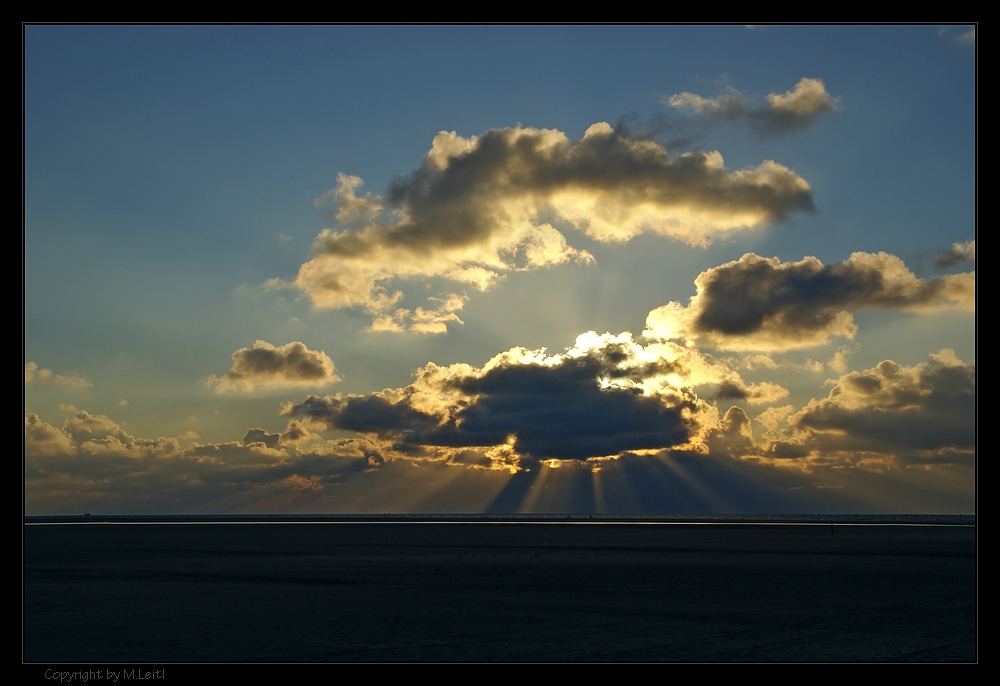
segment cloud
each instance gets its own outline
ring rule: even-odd
[[[714,126],[727,122],[736,123],[744,121],[759,138],[771,138],[806,130],[820,116],[833,113],[838,107],[838,99],[830,96],[821,80],[803,77],[792,90],[782,94],[770,93],[763,102],[749,100],[737,90],[731,89],[725,94],[716,98],[707,98],[688,92],[677,94],[664,99],[665,104],[678,109],[689,109],[710,126]]]
[[[50,512],[74,501],[103,502],[105,511],[113,511],[125,502],[127,510],[154,502],[153,511],[185,511],[186,507],[218,511],[242,496],[253,509],[261,500],[286,493],[293,494],[280,502],[291,503],[304,491],[321,491],[328,486],[335,486],[352,475],[379,467],[384,462],[382,446],[366,438],[323,440],[292,420],[283,432],[273,434],[261,429],[249,429],[243,442],[195,444],[183,449],[175,438],[144,439],[130,435],[110,418],[80,410],[58,429],[31,413],[25,416],[25,488],[29,507]]]
[[[432,297],[428,299],[438,303],[434,309],[426,309],[419,306],[414,310],[399,307],[393,314],[376,318],[368,330],[374,332],[400,332],[408,330],[419,333],[442,334],[447,332],[446,323],[450,321],[460,324],[465,323],[454,313],[462,308],[469,297],[452,293],[439,297]]]
[[[271,449],[262,441],[195,444],[182,449],[173,438],[146,439],[119,433],[108,418],[91,417],[105,424],[106,439],[88,438],[79,444],[63,431],[30,414],[25,417],[25,507],[28,514],[93,513],[330,512],[568,512],[799,512],[811,510],[912,512],[930,502],[934,512],[956,512],[975,506],[968,495],[972,490],[972,470],[959,464],[909,471],[903,480],[882,469],[843,469],[844,464],[756,458],[745,411],[732,407],[706,434],[706,450],[624,453],[614,460],[560,462],[562,469],[496,470],[504,449],[439,448],[446,459],[405,459],[372,436],[281,444]],[[831,500],[809,483],[843,495]]]
[[[686,307],[675,301],[649,312],[644,336],[656,340],[680,339],[716,349],[735,350],[783,350],[823,345],[833,336],[852,338],[856,330],[850,311],[873,308],[891,308],[917,312],[930,312],[950,309],[973,310],[975,305],[975,272],[971,272],[922,280],[909,271],[900,259],[886,253],[871,254],[858,252],[846,260],[824,266],[815,256],[784,264],[777,258],[766,259],[749,252],[738,260],[702,272],[695,280],[697,293]]]
[[[361,308],[378,316],[372,330],[424,330],[420,312],[398,307],[404,295],[396,280],[442,278],[485,291],[508,272],[593,260],[587,251],[573,248],[556,225],[571,225],[593,239],[604,243],[623,242],[647,231],[701,247],[725,233],[785,219],[792,212],[813,211],[811,187],[791,170],[768,159],[758,166],[730,172],[718,152],[695,151],[673,157],[655,141],[623,134],[604,122],[592,125],[581,139],[573,141],[560,131],[523,128],[496,129],[466,139],[453,132],[439,132],[420,166],[406,177],[396,179],[382,196],[358,196],[361,178],[340,174],[338,186],[316,201],[332,204],[331,216],[339,228],[322,230],[313,246],[313,257],[303,265],[293,283],[271,280],[268,287],[296,287],[309,296],[317,308]],[[434,332],[443,330],[447,317],[429,323]]]
[[[836,380],[828,396],[822,400],[813,399],[801,410],[787,418],[791,429],[786,440],[776,441],[770,450],[775,456],[808,457],[813,461],[899,460],[905,464],[972,463],[975,454],[976,418],[975,365],[962,362],[949,348],[931,356],[926,362],[909,367],[887,360],[870,369],[843,375]]]
[[[834,371],[842,374],[848,369],[848,360],[854,351],[847,346],[841,346],[836,351],[828,363],[828,367]]]
[[[311,439],[320,438],[311,433],[298,421],[292,420],[288,424],[284,432],[271,433],[262,428],[249,428],[242,440],[244,445],[259,443],[273,449],[283,446],[293,445]]]
[[[25,384],[34,383],[53,384],[68,388],[88,388],[94,386],[91,382],[81,376],[74,374],[66,376],[57,375],[49,369],[41,368],[34,361],[30,361],[25,364],[24,370],[25,372]]]
[[[461,475],[443,475],[441,468],[534,474],[563,462],[611,475],[610,486],[626,472],[672,489],[707,469],[744,472],[739,493],[752,500],[807,471],[810,481],[833,487],[846,483],[842,467],[860,467],[869,474],[903,466],[958,469],[896,484],[913,489],[944,488],[967,472],[975,453],[975,370],[946,349],[912,368],[886,361],[869,370],[841,375],[826,399],[813,400],[796,413],[792,406],[766,409],[753,420],[741,406],[723,412],[697,395],[693,388],[706,388],[705,397],[745,393],[748,386],[708,355],[670,343],[637,344],[628,333],[616,335],[589,332],[561,354],[515,348],[496,356],[481,368],[462,364],[422,367],[411,385],[364,396],[312,396],[283,410],[292,417],[283,431],[249,428],[241,441],[182,445],[174,438],[147,439],[133,436],[107,416],[78,410],[57,429],[34,414],[25,415],[25,487],[27,508],[34,512],[79,511],[82,504],[95,511],[288,511],[288,507],[308,511],[360,511],[356,500],[378,483],[382,493],[421,488],[426,495]],[[326,439],[309,430],[315,426],[365,435]],[[395,477],[371,476],[403,461],[422,468],[390,471]],[[701,494],[721,485],[714,481],[691,485]],[[767,429],[761,440],[754,437],[754,421]],[[372,511],[386,511],[384,499],[366,506]],[[495,494],[507,483],[504,475],[495,483]],[[677,475],[663,483],[664,468]]]
[[[788,396],[788,390],[776,384],[767,382],[751,385],[746,385],[733,381],[727,381],[720,384],[714,398],[721,401],[730,400],[737,400],[753,404],[760,403],[773,403]]]
[[[938,269],[944,269],[953,266],[970,262],[974,263],[976,259],[975,248],[975,240],[971,240],[964,243],[954,243],[952,247],[939,253],[935,261],[935,267]]]
[[[366,396],[309,396],[303,403],[287,405],[283,413],[326,428],[372,434],[403,451],[429,447],[507,449],[515,460],[585,460],[633,451],[677,448],[699,442],[705,426],[716,424],[716,410],[692,389],[706,386],[707,397],[769,403],[787,395],[787,390],[770,383],[747,385],[728,367],[693,349],[671,343],[637,344],[628,332],[616,335],[589,332],[578,337],[575,345],[561,354],[549,355],[543,350],[512,349],[493,357],[482,369],[463,364],[441,367],[431,363],[418,370],[415,382],[405,388],[389,389]],[[494,455],[506,467],[509,463]]]
[[[233,367],[220,378],[213,375],[207,379],[207,384],[215,386],[217,392],[237,391],[246,392],[260,389],[323,386],[339,381],[332,361],[323,351],[311,351],[302,343],[296,341],[277,347],[258,339],[252,348],[242,348],[232,354]]]
[[[65,455],[71,453],[73,449],[71,438],[54,427],[40,420],[37,414],[32,413],[25,416],[24,428],[25,432],[25,448],[27,457],[35,454],[50,455]]]

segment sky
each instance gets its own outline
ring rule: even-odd
[[[976,508],[976,40],[974,26],[24,26],[24,505],[26,514],[319,513],[970,513]]]

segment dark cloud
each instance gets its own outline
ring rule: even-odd
[[[715,371],[693,352],[672,344],[642,348],[627,333],[619,336],[586,334],[567,353],[547,358],[543,351],[511,350],[496,357],[481,369],[459,364],[447,368],[430,365],[419,371],[416,383],[403,389],[387,390],[367,396],[311,396],[298,405],[289,405],[283,413],[330,428],[374,434],[403,451],[415,446],[446,448],[508,448],[523,458],[580,460],[638,450],[661,449],[686,444],[701,431],[699,415],[709,409],[689,388],[675,386],[669,379],[694,378],[693,362],[699,362],[706,370]]]
[[[953,266],[970,262],[974,263],[976,258],[975,253],[975,240],[971,240],[964,243],[956,243],[950,248],[940,252],[935,260],[935,267],[938,269],[945,269]]]
[[[323,398],[311,395],[301,403],[287,408],[283,413],[323,424],[329,428],[341,429],[363,433],[373,433],[391,436],[397,436],[415,432],[425,432],[437,426],[441,419],[412,408],[406,397],[392,400],[377,393],[370,396],[330,396]]]
[[[281,438],[281,433],[270,433],[263,429],[257,428],[252,428],[247,431],[242,441],[244,445],[249,445],[255,443],[260,443],[269,448],[276,448]]]
[[[675,108],[692,110],[706,126],[713,127],[725,123],[746,123],[759,138],[772,138],[806,130],[823,114],[830,114],[837,110],[838,99],[830,96],[821,79],[803,78],[796,85],[794,89],[783,94],[771,93],[762,101],[749,99],[734,88],[716,98],[706,98],[692,93],[684,92],[664,99],[667,104]]]
[[[644,395],[636,390],[611,387],[602,388],[596,383],[602,371],[601,360],[586,357],[564,360],[561,364],[552,366],[533,364],[495,367],[479,377],[463,380],[463,390],[476,396],[476,402],[456,413],[454,425],[441,427],[424,439],[439,444],[478,446],[500,444],[512,435],[516,451],[538,458],[577,459],[617,454],[623,451],[659,448],[686,443],[696,431],[696,424],[683,418],[684,410],[696,410],[694,398],[668,406],[661,398]]]
[[[249,391],[261,388],[283,388],[303,386],[322,386],[339,381],[332,361],[324,352],[309,350],[303,343],[294,341],[278,348],[264,341],[258,340],[252,348],[242,348],[232,354],[233,364],[232,369],[220,378],[209,377],[208,382],[215,385],[218,392],[233,391]]]
[[[727,382],[720,385],[715,396],[718,400],[747,400],[749,395],[746,389],[738,384]]]
[[[853,337],[856,329],[850,312],[868,308],[895,308],[913,311],[930,311],[946,309],[973,309],[975,301],[975,272],[922,280],[914,276],[897,257],[884,253],[855,253],[847,260],[827,265],[812,256],[798,262],[782,263],[777,258],[765,259],[749,252],[739,260],[702,272],[695,281],[697,293],[686,308],[676,301],[652,311],[647,320],[646,336],[661,339],[683,338],[721,349],[779,350],[825,344],[831,335]]]
[[[486,289],[509,270],[544,267],[593,257],[569,246],[564,235],[547,221],[567,222],[597,241],[621,242],[648,231],[696,245],[706,245],[719,234],[783,219],[793,212],[813,210],[810,186],[792,171],[772,161],[736,172],[727,170],[718,152],[696,151],[674,157],[653,140],[630,136],[601,122],[590,127],[582,139],[573,141],[560,131],[520,128],[491,130],[478,137],[467,138],[441,131],[419,169],[391,183],[384,196],[356,196],[362,180],[341,174],[339,186],[324,197],[336,206],[332,213],[341,228],[324,230],[313,245],[314,257],[301,267],[294,285],[307,293],[318,307],[360,307],[378,315],[375,330],[399,330],[411,317],[420,324],[415,313],[395,307],[403,293],[389,290],[392,279],[441,277]],[[428,310],[439,331],[461,303],[451,309]]]
[[[517,452],[540,459],[581,459],[639,449],[658,448],[686,443],[696,427],[682,416],[684,410],[694,410],[694,400],[668,407],[660,398],[643,396],[640,391],[599,387],[597,380],[601,365],[593,359],[573,359],[554,366],[527,364],[495,367],[482,375],[455,380],[456,387],[475,397],[467,406],[456,409],[447,419],[433,417],[414,409],[405,397],[394,404],[379,396],[320,399],[313,397],[289,410],[292,415],[320,419],[332,428],[372,433],[407,444],[455,447],[484,447],[502,445],[510,439]]]

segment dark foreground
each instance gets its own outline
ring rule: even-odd
[[[24,658],[29,661],[403,661],[478,660],[607,661],[664,660],[705,661],[974,661],[976,657],[976,593],[975,528],[962,526],[836,526],[743,525],[495,523],[394,523],[254,524],[102,524],[24,527]]]

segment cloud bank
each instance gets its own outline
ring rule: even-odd
[[[124,503],[127,509],[143,509],[143,503],[152,503],[153,511],[182,511],[206,507],[210,503],[223,508],[227,500],[247,493],[251,508],[265,496],[287,492],[286,505],[308,493],[340,482],[347,476],[375,468],[383,462],[380,447],[365,439],[318,440],[292,421],[284,433],[271,434],[259,429],[248,430],[245,441],[181,446],[176,438],[142,439],[129,434],[107,416],[79,411],[59,428],[42,421],[36,414],[25,415],[25,484],[29,499],[47,510],[75,502],[99,503],[105,511],[113,511]]]
[[[784,350],[823,345],[833,336],[853,337],[856,331],[851,311],[873,308],[890,308],[918,312],[930,312],[950,309],[973,310],[975,306],[975,272],[924,279],[917,278],[898,257],[884,253],[871,254],[858,252],[846,260],[824,266],[815,256],[796,262],[783,263],[777,258],[764,258],[749,252],[738,260],[702,272],[695,280],[697,292],[686,307],[675,301],[649,312],[644,337],[661,340],[680,339],[716,349],[733,350]]]
[[[975,457],[975,365],[964,363],[947,349],[910,368],[887,360],[872,368],[839,376],[827,398],[812,400],[796,412],[792,406],[770,408],[753,419],[738,405],[724,412],[696,396],[693,387],[707,387],[706,396],[729,394],[743,382],[707,355],[673,344],[637,345],[630,336],[588,333],[564,353],[553,355],[517,348],[498,355],[481,368],[460,364],[443,367],[427,364],[412,385],[363,396],[312,396],[283,410],[293,417],[282,432],[251,427],[240,441],[184,445],[176,438],[145,439],[133,436],[107,416],[77,410],[58,428],[29,413],[24,418],[25,487],[30,509],[40,512],[79,511],[81,505],[103,511],[230,511],[238,505],[253,511],[307,507],[314,502],[338,511],[386,511],[387,501],[376,498],[363,508],[342,496],[371,498],[369,474],[389,470],[395,476],[379,487],[404,491],[412,505],[415,482],[435,490],[460,475],[444,476],[442,468],[522,475],[561,465],[578,465],[594,473],[608,470],[612,478],[662,479],[666,468],[677,477],[660,485],[674,491],[684,482],[703,495],[714,483],[689,484],[692,474],[742,473],[740,492],[755,503],[767,501],[769,490],[871,480],[846,476],[844,469],[872,474],[905,467],[935,472],[882,484],[909,490],[918,501],[936,488],[964,493]],[[350,431],[363,436],[324,438],[309,429]],[[495,494],[507,481],[484,475],[467,485],[491,483]],[[754,437],[755,422],[767,428],[762,438]],[[885,507],[884,493],[869,498]],[[739,395],[754,395],[753,387],[744,386]],[[400,463],[423,469],[392,469]]]
[[[494,129],[468,139],[449,131],[438,134],[420,166],[406,177],[396,179],[382,196],[359,195],[360,178],[340,174],[338,186],[319,200],[333,204],[331,214],[340,228],[321,231],[313,246],[313,257],[302,266],[292,285],[273,280],[268,285],[298,287],[319,308],[361,308],[378,316],[372,330],[419,329],[427,317],[436,332],[458,316],[442,305],[420,313],[397,307],[404,293],[395,289],[395,280],[443,278],[484,291],[508,272],[593,260],[588,252],[571,247],[555,224],[571,226],[600,242],[623,242],[647,231],[701,247],[725,233],[785,219],[791,212],[813,211],[811,187],[791,170],[770,160],[748,169],[729,171],[718,152],[695,151],[673,157],[657,142],[620,133],[604,122],[590,126],[583,138],[573,141],[560,131],[525,128]],[[453,293],[442,298],[454,306]]]
[[[838,106],[838,99],[833,97],[826,91],[824,83],[820,79],[802,78],[793,89],[783,94],[771,93],[762,101],[755,101],[747,98],[737,90],[731,89],[725,94],[716,98],[707,98],[688,92],[677,94],[664,99],[665,103],[674,108],[691,110],[700,119],[710,126],[726,123],[746,123],[759,138],[773,138],[808,129],[821,115],[834,113]]]
[[[265,389],[324,386],[341,380],[335,373],[333,361],[323,352],[309,350],[303,343],[296,341],[277,347],[258,339],[252,348],[242,348],[232,354],[233,364],[231,369],[221,377],[209,376],[207,383],[215,386],[217,392],[248,392]]]

